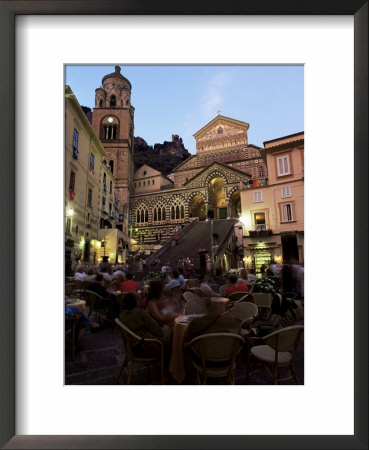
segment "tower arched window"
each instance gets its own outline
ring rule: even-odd
[[[99,106],[101,109],[103,105],[103,101],[101,98],[99,102]]]
[[[117,126],[116,124],[110,125],[110,124],[108,125],[104,125],[103,130],[103,139],[108,140],[117,138]]]
[[[114,168],[114,161],[112,160],[109,161],[109,166],[112,174],[113,173],[115,172],[113,172]]]
[[[116,105],[116,99],[115,95],[112,95],[110,98],[110,107],[115,107]]]

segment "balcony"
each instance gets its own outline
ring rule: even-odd
[[[246,180],[243,182],[244,186],[243,187],[247,189],[250,189],[258,187],[263,187],[268,185],[268,177],[259,177],[261,178],[256,178],[248,180]]]
[[[262,237],[271,236],[273,233],[271,229],[270,230],[267,224],[256,224],[258,225],[254,225],[249,231],[249,236],[252,237],[259,238],[257,237]]]

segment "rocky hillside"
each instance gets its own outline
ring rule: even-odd
[[[174,167],[175,167],[190,156],[190,154],[184,146],[181,138],[177,135],[172,135],[172,141],[165,141],[161,144],[157,143],[153,146],[149,146],[143,138],[139,137],[134,137],[134,157],[135,171],[144,164],[147,164],[157,170],[167,175],[171,173]]]

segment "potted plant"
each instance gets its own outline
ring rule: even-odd
[[[273,297],[275,293],[279,292],[279,282],[277,278],[272,275],[266,274],[265,276],[254,281],[252,288],[252,294],[254,298],[256,305],[260,307],[271,307]]]

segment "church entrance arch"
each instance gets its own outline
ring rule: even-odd
[[[230,195],[229,202],[231,217],[233,218],[237,218],[241,216],[241,204],[240,191],[237,189]]]
[[[200,195],[198,194],[193,196],[189,203],[189,213],[192,218],[198,217],[200,221],[204,221],[206,218],[206,206],[204,200],[204,198]]]
[[[208,188],[209,208],[210,209],[214,210],[214,219],[227,219],[227,206],[225,188],[226,180],[221,176],[214,176],[209,182]]]

